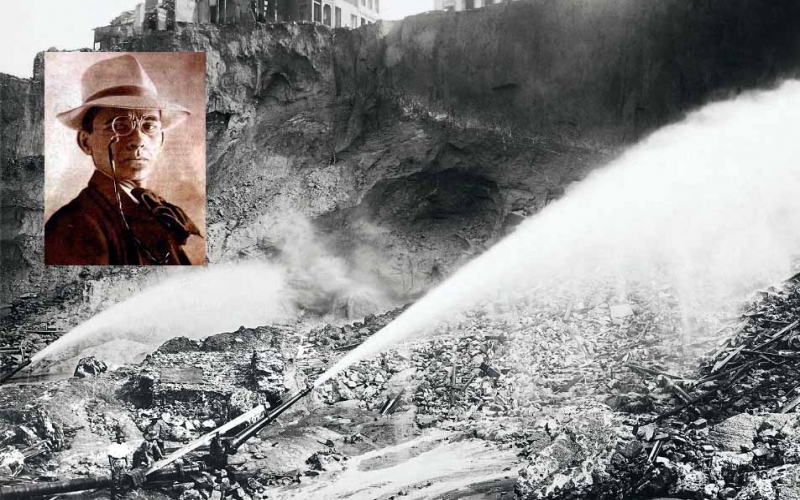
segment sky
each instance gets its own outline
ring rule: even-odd
[[[2,0],[3,14],[0,18],[0,46],[4,48],[0,54],[0,72],[26,78],[32,77],[33,60],[37,52],[53,47],[64,50],[91,47],[93,40],[93,28],[106,25],[121,12],[132,9],[140,0]],[[433,0],[382,0],[383,19],[396,19],[433,9]]]

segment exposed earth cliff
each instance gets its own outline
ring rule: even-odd
[[[573,0],[564,2],[522,1],[459,13],[431,13],[348,31],[307,24],[240,26],[181,26],[177,31],[133,39],[118,49],[138,51],[203,51],[207,52],[209,261],[215,263],[249,257],[280,259],[290,268],[308,268],[321,259],[336,258],[345,266],[349,285],[367,287],[394,298],[415,297],[472,256],[483,251],[521,220],[563,194],[565,188],[656,127],[679,120],[683,114],[704,102],[771,85],[799,72],[800,36],[794,24],[800,5],[786,0],[765,5],[751,0],[698,3],[678,1],[601,3]],[[47,269],[42,266],[42,203],[36,187],[42,184],[42,69],[39,61],[32,81],[2,75],[2,300],[17,322],[25,316],[21,297],[34,292],[45,303],[60,295],[81,303],[83,313],[61,318],[65,328],[169,272],[150,270],[112,273],[97,269]],[[291,247],[292,240],[313,239],[329,256]],[[332,288],[327,299],[307,304],[313,310],[326,310],[342,291]],[[313,283],[314,275],[297,278]],[[295,223],[309,218],[315,225]]]

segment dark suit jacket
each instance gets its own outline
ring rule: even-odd
[[[182,247],[184,242],[179,241],[171,230],[143,206],[133,201],[128,194],[120,190],[122,205],[126,218],[135,236],[141,243],[140,245],[124,226],[114,192],[112,179],[97,170],[90,180],[88,185],[77,197],[54,213],[45,225],[45,263],[49,265],[154,265],[153,261],[147,256],[145,249],[158,260],[168,265],[191,265]]]

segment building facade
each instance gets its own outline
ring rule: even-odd
[[[512,0],[434,0],[434,10],[458,11],[469,10],[478,8],[493,4],[505,3]]]
[[[380,0],[300,0],[296,2],[295,20],[302,20],[318,22],[333,28],[356,28],[363,25],[376,22],[380,17]]]
[[[376,22],[380,18],[381,0],[145,0],[130,11],[124,12],[108,25],[94,29],[94,49],[107,50],[124,40],[133,36],[155,31],[173,30],[177,24],[201,23],[251,25],[257,22],[273,22],[306,21],[317,22],[332,28],[355,28]]]

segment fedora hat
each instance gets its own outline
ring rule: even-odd
[[[191,114],[186,108],[159,98],[156,87],[136,58],[128,54],[100,61],[88,68],[83,74],[81,80],[83,105],[58,114],[57,118],[67,126],[80,131],[85,113],[93,107],[132,109],[156,109],[161,111],[162,130],[166,130],[183,122]]]

